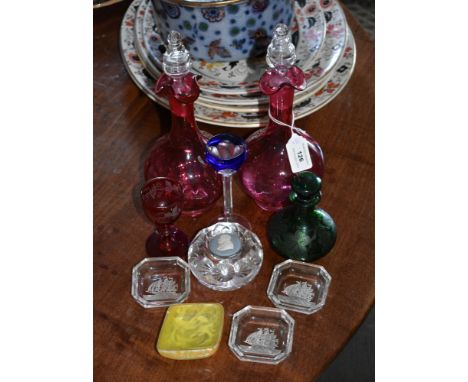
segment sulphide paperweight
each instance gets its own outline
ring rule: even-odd
[[[251,282],[259,272],[263,259],[263,250],[260,240],[254,233],[238,223],[226,222],[220,222],[201,230],[195,237],[189,247],[188,256],[188,262],[193,275],[197,278],[200,283],[211,289],[222,291],[226,291],[238,289]]]
[[[228,344],[232,352],[242,361],[258,362],[268,364],[277,364],[283,361],[288,357],[292,350],[294,327],[295,321],[285,310],[275,308],[251,306],[249,305],[234,314],[231,327],[229,340]]]
[[[187,263],[178,257],[168,257],[146,258],[134,266],[132,274],[132,288],[131,293],[136,302],[145,308],[149,308],[164,307],[185,301],[190,293],[190,270]]]
[[[224,214],[218,218],[218,222],[198,232],[189,247],[188,254],[188,263],[193,274],[203,285],[214,290],[227,291],[241,288],[253,280],[260,270],[263,259],[263,251],[261,243],[257,235],[250,230],[250,223],[244,218],[233,213],[232,182],[232,176],[244,162],[246,150],[245,144],[241,138],[228,134],[219,134],[208,141],[206,151],[206,161],[219,173],[223,176],[224,204]]]
[[[312,314],[322,309],[326,302],[328,291],[332,278],[323,266],[317,265],[291,260],[287,260],[275,266],[271,277],[267,291],[268,297],[276,307],[306,314]]]

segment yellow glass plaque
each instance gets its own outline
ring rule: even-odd
[[[218,303],[188,303],[186,304],[178,304],[170,306],[166,313],[156,346],[158,352],[163,356],[172,359],[183,360],[207,358],[214,354],[218,349],[222,334],[224,319],[224,309],[222,305]]]

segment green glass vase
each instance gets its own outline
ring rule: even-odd
[[[289,196],[293,204],[288,206],[272,215],[268,223],[267,230],[269,240],[275,251],[285,258],[301,261],[310,262],[325,256],[334,246],[336,239],[336,226],[331,216],[325,211],[316,207],[321,199],[321,179],[312,172],[303,172],[294,176],[292,183],[292,191]]]

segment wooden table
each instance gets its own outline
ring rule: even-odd
[[[274,366],[239,361],[230,351],[227,344],[232,314],[249,304],[271,306],[266,290],[273,266],[283,260],[268,245],[265,226],[269,214],[262,211],[235,185],[235,210],[248,216],[264,246],[264,263],[258,276],[251,284],[235,292],[215,292],[204,287],[192,277],[192,291],[187,302],[221,302],[226,310],[221,348],[212,358],[194,361],[175,361],[163,358],[155,351],[155,342],[166,309],[145,310],[133,300],[130,293],[132,266],[145,257],[144,242],[153,228],[143,215],[139,201],[139,190],[143,181],[142,165],[155,139],[170,128],[170,113],[149,100],[136,86],[127,74],[119,53],[119,28],[121,19],[129,1],[94,11],[94,309],[94,372],[96,381],[128,382],[165,381],[313,381],[333,359],[360,324],[374,301],[374,44],[347,12],[347,16],[357,42],[357,66],[349,83],[342,93],[326,107],[296,123],[317,139],[325,153],[326,169],[321,206],[333,216],[338,228],[338,240],[332,252],[318,262],[328,270],[333,278],[326,306],[319,313],[309,316],[291,312],[296,324],[292,354],[286,361]],[[208,213],[196,220],[183,217],[177,223],[190,237],[206,225],[222,210],[221,199]],[[215,133],[229,130],[246,137],[253,129],[232,129],[202,125],[202,129]]]

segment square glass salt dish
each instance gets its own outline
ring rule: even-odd
[[[316,312],[322,308],[325,304],[329,288],[331,281],[331,277],[324,267],[299,261],[287,260],[275,266],[271,277],[267,291],[267,295],[276,307],[306,314],[311,314]]]
[[[167,358],[179,360],[189,360],[205,358],[212,356],[218,349],[222,335],[224,319],[224,309],[222,305],[218,303],[189,303],[173,305],[167,310],[160,332],[157,343],[156,348],[160,355]]]
[[[155,257],[151,258],[145,258],[133,267],[132,278],[132,296],[139,304],[145,308],[149,308],[164,307],[185,301],[190,293],[190,270],[188,264],[179,257]]]
[[[229,346],[232,352],[242,361],[258,362],[268,364],[277,364],[283,361],[288,357],[292,350],[294,327],[294,320],[285,310],[275,308],[251,306],[249,305],[234,314],[231,327],[229,341]]]

